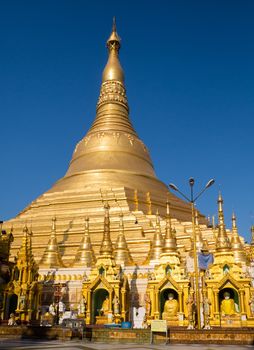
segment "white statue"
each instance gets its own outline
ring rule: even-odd
[[[120,308],[119,299],[117,295],[115,295],[113,301],[114,310],[114,314],[117,315],[120,313]]]
[[[254,295],[253,293],[249,301],[250,309],[252,318],[253,316],[254,318]]]
[[[59,301],[58,306],[60,315],[61,314],[63,314],[64,313],[66,308],[64,303],[61,301]]]
[[[49,307],[49,313],[53,316],[57,315],[56,314],[56,307],[55,303],[52,303]]]
[[[17,324],[15,319],[15,315],[16,314],[12,313],[11,312],[10,317],[8,321],[8,326],[16,326]]]
[[[82,297],[78,306],[78,314],[80,315],[84,315],[86,311],[86,305],[87,303],[85,297]]]
[[[203,303],[204,320],[204,329],[211,329],[210,322],[211,301],[209,300],[207,296],[204,296]]]

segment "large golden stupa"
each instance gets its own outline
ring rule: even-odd
[[[57,238],[63,261],[67,266],[71,264],[73,260],[81,239],[84,225],[84,219],[87,215],[90,220],[91,239],[95,250],[101,244],[105,201],[109,202],[112,230],[112,240],[116,240],[116,233],[114,228],[118,229],[119,223],[119,215],[123,214],[126,227],[126,237],[132,251],[138,263],[145,259],[149,244],[150,234],[153,230],[156,210],[164,217],[167,196],[171,204],[171,215],[179,220],[190,220],[190,206],[169,192],[165,184],[156,177],[153,165],[148,150],[135,131],[129,118],[129,110],[124,82],[124,73],[119,60],[120,39],[114,27],[107,44],[109,54],[108,61],[103,71],[101,88],[96,110],[96,117],[90,129],[82,140],[76,146],[67,172],[64,177],[55,183],[53,187],[34,201],[15,218],[7,223],[8,227],[13,226],[15,241],[13,245],[13,255],[20,246],[22,229],[25,223],[32,226],[33,234],[33,251],[37,262],[47,246],[47,239],[50,234],[52,217],[57,217]]]
[[[136,328],[149,327],[155,319],[165,321],[168,325],[210,329],[211,326],[232,327],[254,326],[254,227],[251,245],[246,244],[238,232],[235,213],[232,217],[232,230],[226,229],[224,221],[223,200],[220,193],[218,199],[218,223],[211,223],[196,211],[193,200],[191,205],[172,194],[156,176],[148,150],[135,131],[129,118],[129,110],[124,82],[124,73],[119,60],[120,41],[114,21],[112,33],[107,41],[108,60],[102,75],[102,83],[94,122],[84,138],[76,145],[67,173],[49,190],[38,198],[14,218],[4,223],[0,238],[0,253],[6,264],[13,264],[10,281],[0,287],[0,296],[4,302],[0,306],[0,315],[7,319],[11,312],[16,312],[23,321],[35,319],[47,322],[53,317],[50,311],[58,302],[58,312],[64,317],[63,301],[68,312],[73,312],[89,324],[119,323],[130,320]],[[8,255],[10,246],[10,260]]]

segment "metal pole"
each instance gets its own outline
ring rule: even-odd
[[[191,199],[190,199],[177,188],[177,186],[172,183],[169,184],[169,187],[175,191],[179,192],[190,204],[191,202],[192,220],[193,242],[194,247],[193,245],[194,271],[194,281],[195,287],[194,285],[196,303],[198,327],[199,331],[201,328],[201,312],[200,308],[201,304],[200,303],[199,282],[198,256],[197,255],[196,237],[195,222],[195,211],[194,204],[199,197],[204,193],[206,189],[213,185],[215,181],[214,179],[209,180],[208,182],[202,191],[195,197],[194,196],[193,191],[193,187],[195,182],[194,178],[190,178],[189,183],[191,191]]]
[[[198,329],[201,329],[201,324],[200,305],[199,285],[199,276],[198,265],[197,254],[196,239],[195,220],[195,212],[194,203],[192,200],[191,204],[192,214],[192,221],[193,241],[193,245],[194,271],[195,291],[196,306],[197,312],[197,321]]]

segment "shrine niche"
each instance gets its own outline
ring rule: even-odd
[[[210,321],[211,325],[216,325],[223,327],[236,327],[251,326],[253,323],[249,300],[251,299],[251,283],[250,278],[240,278],[236,280],[229,272],[219,281],[217,281],[210,279],[206,281],[208,297],[212,305],[211,310]]]
[[[98,324],[98,316],[103,316],[107,318],[108,318],[109,312],[110,311],[109,306],[109,291],[100,287],[94,291],[92,299],[92,323],[96,323]]]
[[[99,275],[92,283],[84,282],[83,287],[83,297],[87,299],[87,303],[86,322],[93,324],[101,324],[112,323],[113,313],[112,306],[112,302],[113,288],[104,277],[103,275]]]
[[[173,317],[177,317],[179,309],[179,300],[178,302],[179,297],[177,292],[174,289],[170,288],[165,288],[160,294],[160,316],[163,320],[167,320],[173,318]]]
[[[8,319],[13,312],[14,315],[18,305],[18,297],[17,295],[13,293],[14,294],[9,294],[7,298],[6,299],[5,310],[4,315],[4,319]],[[12,290],[11,288],[10,290]]]
[[[220,310],[221,316],[240,314],[239,295],[237,291],[237,290],[231,287],[232,288],[223,288],[219,293],[219,300]]]
[[[128,303],[127,299],[128,295],[128,282],[126,277],[109,281],[102,275],[98,275],[93,281],[88,280],[83,283],[82,295],[87,302],[86,319],[86,324],[98,324],[119,323],[128,320]]]
[[[151,302],[151,306],[150,315],[147,314],[146,317],[148,325],[150,324],[152,319],[162,319],[167,321],[168,325],[174,326],[183,325],[184,323],[184,316],[185,312],[184,301],[187,300],[189,285],[189,281],[183,280],[176,282],[168,272],[163,279],[159,281],[154,280],[150,280],[147,287],[146,298],[150,298]]]

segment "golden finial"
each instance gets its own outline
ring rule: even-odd
[[[160,229],[160,220],[159,215],[159,211],[157,208],[156,215],[156,227],[159,227]]]
[[[168,198],[167,196],[166,205],[166,211],[167,217],[170,217],[170,203]]]
[[[89,217],[86,216],[85,219],[85,234],[89,234]]]
[[[113,20],[112,32],[116,32],[116,18],[114,15]]]
[[[168,199],[167,198],[166,207],[166,235],[167,237],[167,233],[170,232],[171,232],[171,223],[170,208],[170,203]]]
[[[105,211],[104,222],[104,232],[102,241],[100,249],[100,255],[112,255],[113,251],[112,242],[111,243],[110,232],[110,226],[109,211],[110,207],[107,201],[104,206]]]
[[[56,234],[56,218],[55,215],[52,219],[51,234],[51,236],[55,236]]]
[[[147,192],[146,194],[147,210],[147,215],[151,215],[152,213],[152,208],[151,203],[152,205],[151,199],[150,192]]]
[[[120,44],[121,39],[120,38],[117,33],[116,24],[116,19],[117,18],[113,17],[113,21],[112,30],[111,34],[107,41],[107,46],[109,50],[113,49],[117,49],[115,50],[119,51],[121,45]]]
[[[223,202],[221,192],[219,192],[219,195],[217,203],[218,203],[218,225],[219,223],[218,231],[218,235],[216,241],[216,250],[219,251],[226,251],[230,249],[231,248],[231,244],[229,239],[227,235],[224,221]]]
[[[243,246],[238,233],[238,230],[236,222],[236,217],[234,212],[232,215],[232,231],[231,244],[231,248],[234,253],[235,261],[238,263],[245,263],[246,261],[246,255],[243,249]]]
[[[236,219],[235,213],[233,211],[232,218],[232,228],[233,230],[237,230]]]
[[[119,61],[118,56],[121,45],[120,42],[120,38],[117,33],[116,28],[116,23],[114,18],[113,20],[113,25],[112,32],[108,40],[107,41],[107,47],[109,52],[109,56],[107,64],[103,71],[102,80],[103,82],[110,81],[114,80],[119,82],[124,83],[124,73]]]
[[[217,200],[218,206],[218,215],[219,225],[222,224],[224,224],[224,220],[223,205],[223,201],[222,197],[221,192],[219,192],[218,201]]]
[[[18,253],[18,257],[23,259],[24,261],[28,262],[29,258],[29,251],[30,247],[28,237],[28,228],[26,224],[25,224],[23,228],[23,233],[22,244],[20,249]]]
[[[177,246],[176,245],[176,236],[174,232],[174,230],[172,230],[171,220],[170,213],[170,203],[168,199],[167,198],[166,207],[166,229],[165,242],[164,246],[163,253],[168,253],[174,251],[176,251]]]

